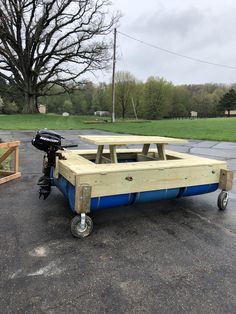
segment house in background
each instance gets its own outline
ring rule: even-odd
[[[230,110],[230,116],[234,116],[235,118],[236,114],[236,110]],[[225,116],[228,116],[228,110],[225,111]]]
[[[44,114],[46,114],[46,105],[39,104],[38,107],[39,113]]]
[[[198,112],[194,111],[191,111],[190,113],[190,117],[193,119],[197,119],[198,115]]]

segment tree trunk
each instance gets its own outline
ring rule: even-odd
[[[228,111],[228,117],[230,117],[230,110],[226,110]]]
[[[124,101],[123,100],[121,104],[122,110],[122,119],[125,119],[126,107],[126,105]]]
[[[27,94],[25,96],[25,102],[22,112],[25,113],[38,113],[37,98],[35,95],[31,95]]]

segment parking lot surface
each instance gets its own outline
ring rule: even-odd
[[[219,211],[216,204],[219,191],[205,195],[111,209],[93,214],[94,230],[91,236],[82,240],[73,238],[70,232],[70,221],[73,217],[66,200],[56,188],[45,202],[38,198],[37,180],[41,173],[43,153],[35,149],[30,142],[35,133],[28,131],[0,131],[0,138],[5,141],[10,140],[21,140],[20,155],[21,178],[0,186],[0,313],[7,313],[97,313],[172,313],[212,313],[217,314],[236,313],[236,183],[230,194],[230,199],[226,212]],[[236,172],[236,143],[228,143],[204,141],[190,141],[185,146],[169,146],[171,149],[207,157],[227,160],[230,169]],[[81,131],[59,131],[66,139],[65,144],[78,144],[80,148],[92,148],[93,146],[79,141],[78,134],[106,134],[106,132],[90,130]]]

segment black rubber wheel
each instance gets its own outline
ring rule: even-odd
[[[225,191],[223,191],[219,194],[217,204],[219,209],[221,210],[225,210],[227,206],[228,202],[228,193]]]
[[[84,238],[88,236],[92,233],[93,227],[93,223],[92,219],[88,216],[86,216],[85,223],[85,228],[82,230],[80,227],[81,218],[80,216],[76,216],[72,219],[71,224],[71,233],[72,233],[74,237],[80,238]]]

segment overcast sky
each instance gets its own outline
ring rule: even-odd
[[[228,65],[236,67],[236,0],[145,0],[113,0],[114,7],[122,12],[123,16],[120,21],[119,31],[146,42],[191,57],[205,60],[210,62]],[[192,61],[159,51],[118,34],[118,54],[117,71],[129,71],[136,76],[136,78],[144,81],[150,76],[157,76],[162,77],[176,84],[205,83],[209,82],[224,83],[231,83],[236,82],[236,69],[228,69],[204,64]],[[104,74],[104,79],[108,81],[110,74]],[[99,80],[102,80],[103,76],[99,76]]]

